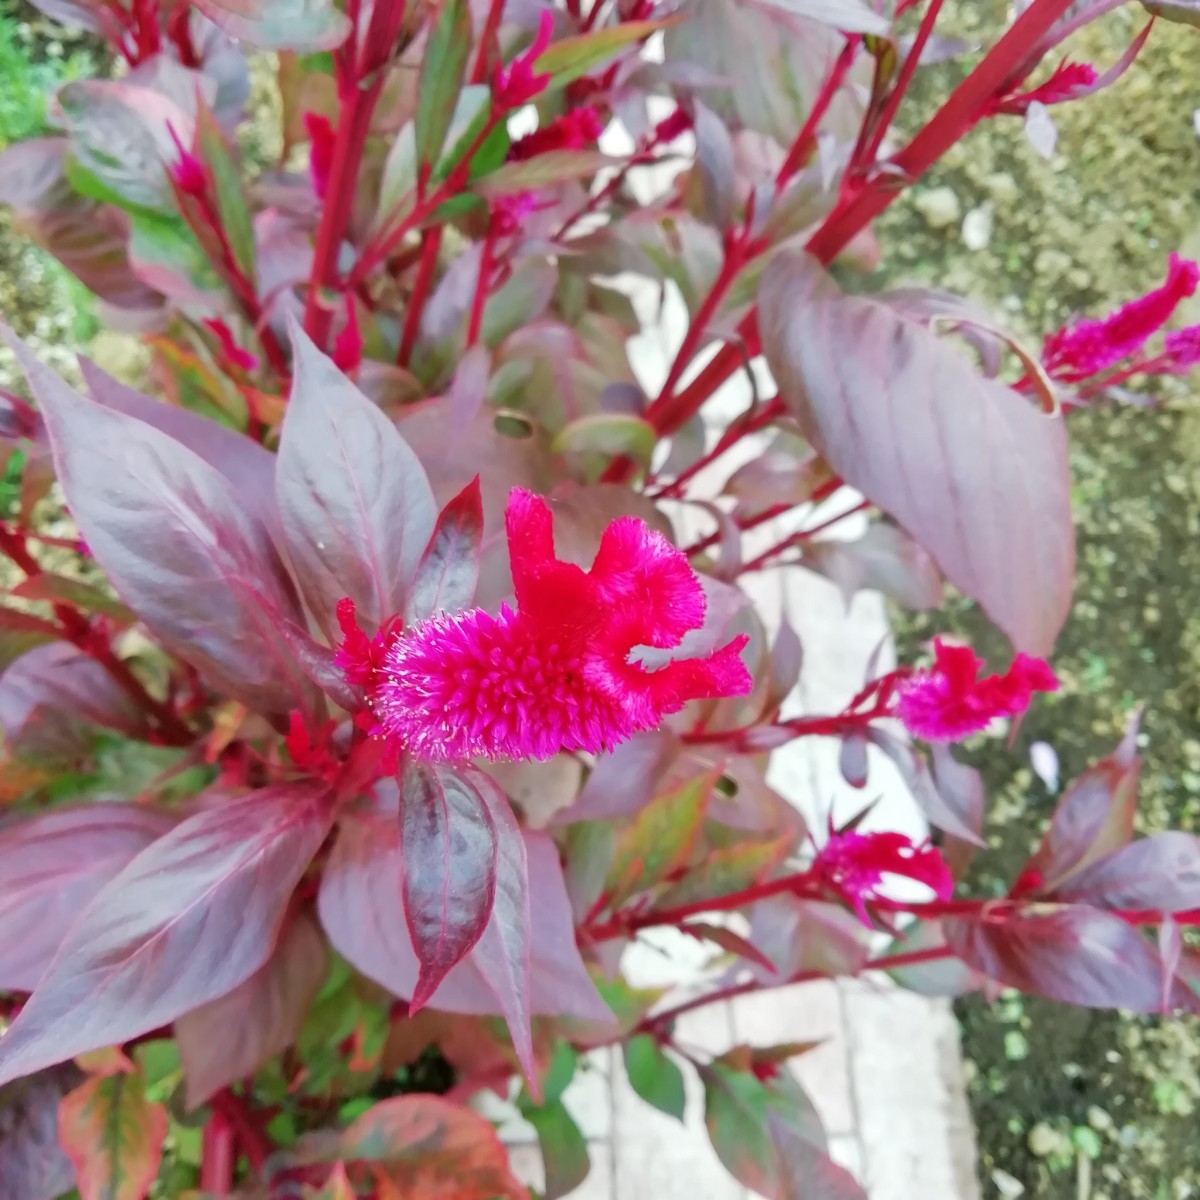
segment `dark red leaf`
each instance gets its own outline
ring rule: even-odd
[[[1174,913],[1200,908],[1200,837],[1177,831],[1169,831],[1132,842],[1083,868],[1055,890],[1055,898],[1135,911],[1151,910]]]
[[[74,1065],[64,1065],[0,1087],[0,1196],[17,1200],[55,1200],[74,1186],[75,1178],[72,1166],[58,1144],[57,1121],[59,1102],[85,1078]]]
[[[0,726],[12,748],[26,755],[69,756],[88,743],[88,734],[97,726],[135,735],[144,729],[142,715],[130,697],[96,661],[71,644],[56,642],[33,648],[15,660],[3,674],[0,689]]]
[[[391,423],[297,327],[292,333],[296,376],[282,429],[276,481],[277,498],[288,552],[308,604],[327,631],[333,629],[336,600],[349,595],[356,603],[360,616],[373,627],[404,608],[405,597],[434,527],[436,511],[430,486],[420,462]]]
[[[203,671],[220,690],[260,712],[283,713],[295,708],[310,709],[316,696],[264,609],[263,597],[275,611],[301,621],[292,587],[265,526],[232,494],[227,479],[181,443],[142,421],[80,397],[9,334],[38,401],[51,437],[58,475],[70,507],[94,556],[125,603],[154,631],[166,647]]]
[[[839,475],[898,520],[934,558],[949,580],[980,603],[1020,650],[1038,655],[1048,653],[1066,616],[1071,598],[1074,556],[1066,438],[1062,419],[1043,416],[1030,400],[979,374],[964,356],[917,323],[876,301],[842,294],[813,258],[800,253],[778,254],[764,274],[759,293],[759,324],[765,356],[805,435]]]
[[[97,894],[68,932],[54,960],[0,1044],[0,1083],[83,1053],[138,1037],[232,991],[265,963],[272,952],[293,891],[324,838],[333,819],[327,790],[304,783],[256,791],[198,811],[140,853]]]
[[[976,836],[977,840],[968,842],[949,834],[943,841],[942,853],[956,878],[962,877],[982,839],[987,797],[979,771],[957,761],[948,746],[934,743],[930,748],[932,760],[934,781],[938,794]]]
[[[181,1016],[175,1023],[175,1033],[186,1080],[188,1107],[198,1106],[222,1088],[253,1074],[268,1061],[294,1043],[314,998],[324,981],[328,958],[325,940],[311,917],[302,913],[287,928],[270,958],[257,972],[228,994]]]
[[[275,456],[254,440],[201,415],[156,400],[118,381],[86,357],[80,355],[79,364],[84,381],[93,400],[100,405],[147,423],[186,447],[223,475],[231,489],[274,534],[278,528],[278,516],[274,496]]]
[[[402,999],[413,995],[419,968],[404,916],[401,887],[402,868],[398,813],[398,791],[394,784],[378,784],[374,806],[345,816],[325,869],[318,898],[320,920],[336,950],[360,971]],[[537,899],[532,908],[531,1007],[534,1014],[571,1016],[592,1021],[611,1021],[611,1015],[599,996],[580,958],[557,848],[545,834],[524,833],[532,894]],[[501,1012],[498,1000],[483,979],[475,962],[479,946],[448,974],[429,1003],[433,1008],[456,1013],[489,1015]]]
[[[469,607],[473,600],[479,576],[483,530],[483,510],[479,477],[477,477],[444,507],[438,518],[436,527],[419,565],[407,602],[406,621],[410,623],[427,618],[440,611],[452,612]]]
[[[112,803],[98,803],[90,806],[57,808],[0,829],[0,926],[9,932],[0,941],[0,990],[32,991],[58,949],[72,923],[100,889],[146,847],[169,830],[174,822],[168,815],[147,807]]]
[[[949,917],[942,922],[946,941],[960,959],[994,981],[1032,994],[1088,1008],[1119,1008],[1146,1013],[1161,1011],[1163,995],[1161,955],[1154,945],[1123,919],[1113,914],[1085,906],[1048,904],[1003,910],[984,922]],[[1200,999],[1180,982],[1174,981],[1168,992],[1171,1007],[1200,1012]]]
[[[1132,735],[1128,735],[1118,750],[1083,773],[1071,784],[1058,802],[1050,824],[1038,848],[1025,865],[1022,873],[1036,884],[1032,890],[1047,896],[1056,893],[1066,881],[1090,864],[1112,853],[1131,840],[1137,801],[1137,782],[1140,765]]]
[[[760,966],[773,975],[777,972],[772,962],[765,954],[746,939],[730,928],[699,921],[692,921],[680,926],[681,931],[702,940],[710,941],[727,952]]]
[[[413,1012],[425,1005],[446,975],[478,942],[491,916],[497,885],[497,832],[489,808],[471,778],[455,769],[409,762],[401,779],[400,818],[405,917],[420,967],[411,1002]]]
[[[767,1121],[775,1151],[779,1185],[778,1200],[867,1200],[867,1193],[848,1171],[836,1163],[824,1149],[801,1135],[789,1122],[773,1112],[768,1112]]]

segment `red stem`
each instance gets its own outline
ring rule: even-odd
[[[241,1149],[255,1172],[261,1171],[272,1149],[267,1138],[255,1122],[242,1097],[226,1088],[212,1098],[211,1103],[215,1111],[235,1132]]]
[[[777,175],[776,186],[778,191],[808,161],[815,146],[818,127],[857,56],[862,40],[860,35],[847,36],[845,45],[833,67],[825,79],[801,130],[791,147],[788,154]]]
[[[477,85],[485,82],[487,78],[487,68],[492,45],[496,38],[502,18],[505,0],[491,0],[470,74],[470,82]]]
[[[494,234],[490,228],[482,244],[478,276],[471,307],[466,339],[466,348],[469,349],[478,343],[484,310],[489,291],[494,245]]]
[[[924,48],[936,24],[943,0],[930,0],[909,53],[902,67],[899,75],[875,121],[874,127],[861,154],[852,161],[851,169],[863,169],[873,162],[906,93],[917,68]]]
[[[318,228],[312,268],[306,299],[304,329],[320,348],[324,346],[332,314],[322,301],[322,292],[334,286],[336,281],[338,256],[352,213],[360,166],[373,112],[384,82],[384,72],[380,70],[372,83],[364,91],[354,79],[346,84],[339,116],[330,168],[331,191],[327,198]]]
[[[396,364],[403,367],[408,366],[419,332],[421,317],[436,271],[442,238],[442,226],[437,226],[425,231],[422,236],[420,261],[406,312]]]
[[[204,1128],[202,1144],[202,1157],[199,1184],[201,1191],[217,1197],[229,1196],[232,1188],[235,1159],[234,1133],[222,1114],[214,1111]]]
[[[794,533],[741,567],[740,572],[746,573],[758,570],[770,564],[771,560],[793,546],[800,545],[845,519],[870,508],[872,503],[864,500],[849,510],[834,515],[813,526]]]

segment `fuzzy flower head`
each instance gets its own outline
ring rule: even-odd
[[[705,593],[683,554],[638,518],[622,518],[608,525],[590,572],[555,558],[551,511],[541,498],[517,488],[510,495],[505,521],[518,609],[502,605],[498,616],[478,609],[434,616],[400,632],[386,632],[372,639],[349,627],[338,659],[351,682],[364,683],[377,730],[426,761],[484,758],[546,759],[564,749],[600,753],[640,732],[651,730],[693,699],[748,694],[753,682],[739,655],[748,639],[743,635],[705,657],[672,661],[652,671],[630,657],[636,648],[676,649],[686,633],[703,626]]]
[[[814,861],[812,870],[823,882],[848,900],[864,925],[871,926],[865,902],[876,897],[886,875],[910,878],[930,888],[939,899],[948,899],[954,890],[953,878],[939,851],[928,841],[915,846],[908,836],[898,832],[863,833],[850,831],[831,834]]]
[[[207,172],[203,161],[186,147],[173,125],[168,121],[167,130],[178,154],[178,159],[166,168],[172,180],[182,193],[197,197],[203,195],[207,186]]]
[[[509,111],[522,106],[541,94],[547,87],[552,76],[548,73],[535,74],[534,65],[551,43],[554,26],[554,18],[552,10],[544,9],[539,19],[538,31],[532,44],[506,67],[498,67],[493,80],[493,101],[497,111]]]
[[[931,669],[918,671],[900,684],[896,713],[911,734],[928,741],[955,741],[986,728],[995,717],[1019,715],[1027,708],[1034,692],[1052,692],[1058,690],[1059,682],[1053,671],[1043,660],[1022,654],[1017,655],[1007,673],[978,677],[984,663],[969,647],[952,646],[938,639],[934,642],[935,662]]]
[[[595,144],[604,131],[604,123],[598,110],[590,105],[571,110],[548,124],[516,140],[510,148],[508,156],[510,161],[521,161],[554,151],[563,150],[577,150]]]
[[[1183,373],[1187,371],[1200,362],[1200,323],[1167,333],[1164,341],[1165,355],[1170,370]]]
[[[1136,300],[1129,302],[1103,320],[1083,320],[1049,335],[1045,342],[1042,359],[1050,374],[1066,382],[1076,382],[1096,374],[1141,351],[1148,339],[1164,326],[1180,303],[1194,294],[1200,284],[1200,266],[1172,252],[1169,261],[1167,277],[1162,285]]]

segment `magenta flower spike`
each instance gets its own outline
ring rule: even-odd
[[[505,112],[522,106],[541,94],[549,84],[551,77],[549,73],[534,74],[534,65],[551,43],[554,27],[554,16],[551,10],[545,8],[540,15],[538,29],[533,42],[526,51],[519,55],[506,67],[497,68],[493,83],[493,103],[498,111]]]
[[[928,741],[955,741],[986,728],[997,717],[1018,715],[1026,710],[1034,692],[1052,692],[1058,690],[1059,682],[1053,671],[1043,660],[1022,654],[1017,655],[1007,673],[978,677],[984,663],[969,647],[952,646],[938,639],[934,642],[935,662],[931,669],[918,671],[900,684],[896,713],[911,734]]]
[[[639,732],[651,730],[691,700],[748,694],[753,682],[739,655],[748,640],[744,634],[703,658],[676,660],[652,671],[630,658],[637,646],[671,649],[704,622],[706,597],[684,554],[638,518],[621,518],[608,525],[590,572],[554,557],[551,511],[540,497],[516,488],[509,497],[505,520],[518,608],[502,605],[498,616],[478,609],[434,616],[400,632],[393,630],[369,640],[340,613],[345,637],[338,658],[350,681],[366,685],[377,732],[395,740],[416,757],[427,760],[483,758],[546,759],[563,750],[606,751]]]

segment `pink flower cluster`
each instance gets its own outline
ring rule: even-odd
[[[748,640],[744,635],[702,658],[675,660],[653,671],[630,659],[636,647],[674,648],[705,620],[705,596],[683,553],[638,518],[622,518],[608,525],[590,571],[555,558],[551,511],[541,498],[516,488],[509,497],[505,521],[518,609],[502,605],[498,616],[476,609],[435,616],[402,630],[394,619],[372,640],[358,628],[348,599],[338,606],[344,637],[337,659],[350,682],[366,688],[375,731],[426,761],[482,758],[546,759],[564,749],[599,753],[657,725],[693,699],[748,694],[753,682],[739,655]]]
[[[550,123],[518,139],[511,145],[508,156],[510,161],[525,160],[551,151],[581,149],[595,143],[604,131],[604,123],[597,108],[586,106],[570,111]]]
[[[1008,95],[993,102],[989,112],[1022,115],[1034,102],[1050,106],[1086,95],[1096,86],[1099,77],[1095,68],[1089,64],[1070,62],[1064,58],[1048,80],[1039,86],[1026,92]]]
[[[865,902],[877,898],[881,884],[888,875],[909,878],[930,888],[940,900],[948,899],[953,894],[954,880],[939,851],[927,841],[915,846],[908,836],[898,832],[861,833],[850,831],[831,834],[814,861],[812,871],[821,880],[844,897],[852,906],[864,925],[872,926]]]
[[[918,671],[900,684],[898,689],[897,714],[910,734],[928,741],[955,741],[986,728],[997,717],[1018,715],[1027,709],[1034,692],[1054,692],[1061,686],[1052,669],[1043,660],[1018,653],[1006,674],[979,675],[985,663],[968,647],[953,646],[937,639],[934,644],[935,660],[932,669]]]
[[[1065,382],[1078,382],[1105,370],[1141,351],[1149,339],[1165,325],[1182,301],[1194,295],[1200,282],[1200,266],[1172,252],[1169,261],[1167,277],[1162,285],[1136,300],[1129,302],[1102,320],[1081,320],[1046,337],[1041,360],[1052,376]],[[1186,355],[1193,352],[1198,335],[1189,331],[1180,331],[1188,336],[1168,335],[1167,345],[1169,353],[1173,336],[1177,350]]]

